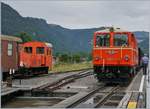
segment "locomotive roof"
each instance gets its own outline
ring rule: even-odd
[[[2,35],[1,36],[1,40],[6,40],[11,41],[22,42],[21,38],[16,37],[14,36]]]
[[[45,43],[47,46],[52,48],[53,47],[51,43],[49,43],[45,42]]]
[[[113,27],[113,32],[129,32],[129,31],[118,28],[114,28]],[[98,32],[110,32],[111,30],[109,29],[112,29],[112,27],[109,27],[105,28],[106,29],[95,31]]]

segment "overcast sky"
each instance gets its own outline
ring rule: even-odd
[[[148,1],[141,1],[143,2],[135,1],[119,1],[97,1],[45,1],[30,1],[26,0],[28,1],[2,1],[9,5],[13,8],[17,10],[22,16],[27,17],[27,16],[32,17],[42,18],[46,20],[48,23],[53,24],[57,24],[67,28],[73,29],[84,28],[88,28],[104,26],[110,26],[112,25],[126,29],[130,29],[131,31],[140,30],[144,30],[149,31],[150,29],[150,2]]]

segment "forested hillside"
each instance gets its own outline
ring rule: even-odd
[[[2,24],[2,34],[18,36],[19,34],[23,32],[29,34],[27,35],[31,36],[32,40],[36,40],[49,42],[53,44],[54,49],[55,53],[58,52],[81,52],[79,51],[86,52],[90,52],[92,47],[92,41],[93,33],[98,30],[104,29],[104,27],[93,28],[87,29],[71,29],[65,28],[59,25],[53,24],[49,24],[43,19],[29,17],[25,17],[21,16],[18,12],[9,6],[9,5],[2,3],[1,6],[1,14],[2,20],[1,18]],[[149,42],[149,33],[147,32],[142,31],[133,32],[136,34],[138,41],[139,39],[139,44],[141,48],[148,52]]]

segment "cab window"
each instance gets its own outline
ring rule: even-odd
[[[126,34],[114,34],[114,46],[128,46],[128,35]]]
[[[110,34],[103,34],[96,36],[96,47],[102,46],[101,47],[105,46],[107,46],[105,47],[110,46]]]
[[[25,53],[32,53],[32,47],[25,47],[24,50]]]
[[[44,54],[44,47],[37,47],[36,49],[36,53],[39,54]]]

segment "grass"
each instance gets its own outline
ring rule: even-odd
[[[62,72],[75,70],[79,70],[83,69],[92,68],[92,63],[90,62],[84,62],[80,63],[71,64],[67,63],[62,63],[54,65],[52,71],[50,72]]]

